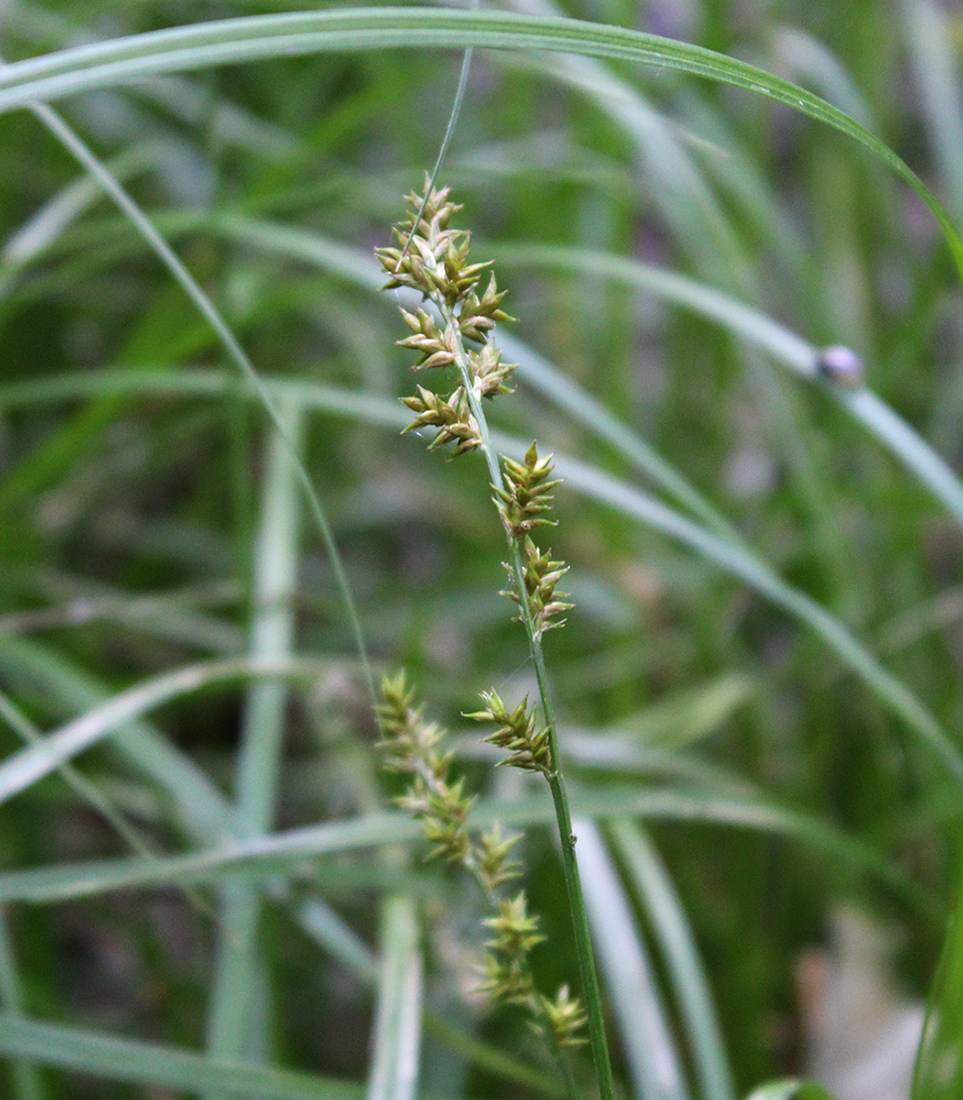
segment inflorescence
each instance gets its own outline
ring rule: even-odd
[[[538,917],[528,913],[524,890],[509,898],[499,897],[498,889],[519,876],[519,866],[509,856],[520,836],[503,837],[497,824],[476,839],[468,831],[467,819],[475,798],[464,793],[464,778],[452,782],[448,774],[452,754],[443,750],[445,731],[422,717],[422,708],[414,705],[414,695],[401,672],[395,679],[386,678],[382,684],[382,702],[377,709],[384,769],[410,776],[406,792],[397,801],[420,821],[430,848],[428,858],[440,857],[472,873],[496,914],[483,921],[492,934],[486,942],[479,990],[500,1002],[522,1005],[532,1013],[532,1028],[548,1035],[559,1048],[580,1045],[585,1017],[578,1000],[569,996],[568,986],[561,987],[553,1000],[536,990],[528,958],[530,950],[545,939],[538,931]],[[503,713],[500,700],[494,710]]]
[[[416,415],[405,431],[436,428],[429,450],[452,444],[454,457],[480,448],[489,462],[495,503],[504,527],[512,560],[504,563],[512,581],[504,594],[516,604],[534,648],[547,630],[564,625],[561,615],[572,607],[555,587],[569,568],[536,545],[532,533],[555,522],[549,518],[554,487],[551,458],[539,458],[534,442],[520,463],[501,454],[496,460],[489,446],[482,401],[513,392],[508,384],[516,365],[505,363],[490,338],[498,322],[514,320],[500,306],[507,292],[499,290],[491,272],[484,292],[479,287],[491,263],[470,263],[470,234],[449,224],[461,206],[449,201],[449,189],[433,190],[427,176],[424,191],[405,197],[412,209],[393,230],[395,245],[376,250],[389,279],[384,289],[415,289],[433,309],[400,310],[411,334],[397,343],[418,353],[413,371],[448,371],[453,384],[433,390],[417,384],[415,394],[400,399]],[[548,1036],[556,1049],[584,1042],[579,1034],[586,1018],[579,1001],[563,986],[553,1001],[536,992],[528,962],[529,951],[542,940],[537,917],[528,915],[524,891],[511,898],[498,897],[497,889],[520,873],[508,854],[519,837],[502,838],[497,827],[473,841],[466,824],[475,797],[465,794],[463,779],[449,779],[450,754],[442,750],[444,731],[424,721],[402,676],[384,681],[378,715],[385,768],[411,776],[400,803],[420,820],[432,855],[462,866],[475,877],[497,914],[484,921],[493,934],[486,944],[482,989],[498,1000],[525,1005],[533,1013],[532,1027]],[[539,725],[526,700],[510,711],[494,690],[480,695],[485,709],[465,716],[498,725],[487,740],[510,753],[502,764],[541,773],[552,782],[558,774],[550,728]]]

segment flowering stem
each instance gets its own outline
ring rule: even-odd
[[[601,1100],[614,1100],[614,1089],[603,1020],[601,998],[575,852],[576,844],[560,762],[558,740],[541,643],[542,632],[563,623],[550,620],[570,607],[554,586],[568,568],[539,550],[528,532],[550,521],[544,518],[555,482],[547,480],[552,465],[539,461],[534,444],[526,456],[524,467],[506,458],[504,475],[492,444],[481,399],[511,392],[505,382],[514,366],[503,363],[488,335],[499,320],[512,320],[499,306],[505,292],[499,293],[493,274],[485,292],[478,294],[480,276],[489,264],[469,264],[469,233],[449,228],[450,219],[461,207],[448,201],[448,188],[435,192],[427,178],[424,196],[408,195],[413,211],[393,231],[399,245],[376,250],[390,278],[385,288],[413,287],[438,308],[444,329],[423,309],[401,312],[412,334],[397,342],[420,353],[414,370],[455,366],[462,382],[448,397],[418,385],[416,394],[401,399],[417,415],[406,431],[428,426],[439,428],[429,449],[453,443],[455,455],[482,449],[509,546],[513,591],[507,593],[518,605],[534,663],[545,728],[536,733],[534,715],[526,716],[524,703],[510,715],[494,692],[482,694],[488,709],[471,717],[501,723],[497,742],[513,752],[508,764],[544,773],[551,789],[561,843],[564,872],[591,1045]],[[554,1003],[540,1002],[561,1047],[563,1034],[573,1034],[583,1010],[562,987]],[[459,830],[464,816],[455,819],[449,806],[432,821],[433,839],[443,852],[464,854]],[[461,816],[467,812],[458,784],[446,792]],[[465,338],[482,346],[479,352],[465,350]]]
[[[525,574],[519,539],[506,532],[515,584],[535,671],[543,717],[548,731],[552,766],[547,778],[552,795],[561,845],[564,876],[572,921],[579,969],[589,1030],[590,1042],[601,1100],[614,1100],[614,1084],[603,1019],[601,995],[575,851],[576,842],[565,784],[560,768],[560,755],[554,714],[541,642],[526,594]],[[468,360],[454,316],[443,304],[440,312],[454,337],[455,357],[472,415],[475,420],[493,487],[500,490],[504,484],[496,453],[491,445],[486,416],[480,399],[474,390]]]

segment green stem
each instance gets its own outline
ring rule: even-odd
[[[541,644],[535,633],[528,602],[522,598],[523,613],[536,673],[544,720],[548,729],[553,770],[547,777],[553,800],[561,846],[564,875],[572,920],[580,975],[585,999],[591,1045],[601,1100],[614,1100],[614,1086],[602,1011],[602,1001],[575,850],[577,838],[574,832],[565,784],[560,767],[560,756],[553,708],[549,691]],[[512,539],[516,573],[520,575],[521,559],[516,540]],[[524,594],[524,586],[518,590]]]
[[[561,845],[564,875],[575,940],[578,964],[586,1009],[591,1047],[601,1100],[614,1100],[614,1084],[603,1019],[601,995],[575,851],[576,842],[566,790],[560,767],[560,752],[543,653],[529,604],[519,541],[507,534],[516,589],[535,670],[543,716],[548,730],[553,771],[547,777],[552,795]],[[474,391],[467,357],[455,317],[442,302],[440,307],[444,320],[455,336],[456,360],[472,414],[476,421],[493,487],[500,488],[504,485],[497,457],[491,445],[486,417],[480,400]]]

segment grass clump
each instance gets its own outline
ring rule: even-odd
[[[166,3],[3,4],[0,133],[0,901],[0,1090],[20,1100],[176,1091],[208,1097],[592,1097],[592,1057],[605,1093],[684,1100],[820,1096],[797,1079],[816,1064],[818,1014],[793,985],[795,965],[853,903],[902,933],[890,1000],[933,1004],[911,1100],[957,1100],[959,928],[945,936],[959,881],[961,536],[960,113],[957,17],[927,0],[889,11],[868,3],[825,11],[790,2],[750,23],[739,3],[555,10],[296,9],[232,1],[188,15]],[[451,188],[417,187],[380,263],[372,257],[407,182],[442,161]],[[514,1005],[481,1016],[459,989],[481,987]],[[400,768],[404,804],[384,806],[384,768]],[[408,684],[415,683],[450,733],[424,719]],[[376,289],[387,280],[403,309],[403,329]]]

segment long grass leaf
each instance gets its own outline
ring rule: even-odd
[[[621,512],[687,545],[706,559],[743,580],[758,592],[808,625],[877,695],[893,714],[898,715],[939,758],[956,781],[963,784],[963,752],[951,740],[931,713],[904,683],[887,671],[844,625],[815,601],[783,581],[761,561],[706,531],[635,488],[577,460],[556,455],[555,472],[567,481],[570,487],[611,505]]]
[[[742,543],[742,538],[736,530],[674,466],[666,460],[642,437],[606,408],[584,388],[575,383],[551,363],[515,338],[499,332],[498,344],[510,359],[518,362],[517,377],[599,436],[621,453],[635,468],[649,478],[674,500],[686,508],[709,528],[730,541]]]
[[[957,217],[963,215],[963,101],[947,17],[933,0],[903,0],[901,7],[913,72],[922,100],[922,116],[948,205]]]
[[[593,941],[617,1025],[637,1100],[686,1100],[688,1094],[669,1016],[655,977],[646,947],[617,873],[597,828],[591,821],[577,819],[575,825],[578,842],[579,864],[586,904],[593,931]]]
[[[714,321],[765,351],[777,362],[821,387],[886,447],[938,498],[963,527],[963,483],[923,439],[867,387],[854,390],[824,384],[816,367],[819,349],[773,319],[727,294],[682,275],[626,258],[555,246],[491,246],[500,262],[525,266],[532,265],[601,276],[644,290]],[[576,406],[575,394],[568,396],[564,386],[572,387],[536,358],[531,380],[548,396],[557,385],[567,405]],[[597,430],[630,457],[622,437],[630,431],[623,426],[618,434],[600,424]],[[519,350],[522,378],[529,367],[523,353]]]
[[[109,1036],[102,1033],[40,1022],[5,1013],[0,1016],[0,1053],[10,1057],[29,1058],[44,1064],[113,1081],[164,1087],[193,1093],[198,1089],[214,1088],[228,1096],[239,1097],[257,1096],[263,1100],[362,1100],[364,1088],[353,1083],[328,1079],[300,1072],[214,1060],[193,1052],[157,1044]]]
[[[287,436],[281,416],[259,374],[215,305],[131,196],[74,131],[47,104],[30,104],[31,109],[50,131],[100,185],[136,229],[210,325],[231,361],[237,366],[243,379],[254,388],[275,430],[294,463],[295,472],[308,504],[310,512],[325,545],[345,608],[366,681],[370,698],[374,701],[376,694],[366,646],[351,587],[322,502],[305,467],[298,459],[291,440]],[[6,70],[0,65],[0,78]]]
[[[297,467],[304,435],[304,419],[299,405],[289,402],[277,405],[288,447],[279,435],[271,436],[254,558],[253,615],[249,653],[252,660],[289,660],[292,654],[294,621],[292,599],[297,582],[299,521]],[[219,933],[208,1020],[208,1048],[213,1057],[229,1058],[250,1054],[254,979],[260,960],[257,934],[261,900],[260,891],[250,883],[230,883],[223,893],[219,915]],[[288,698],[287,683],[276,680],[256,683],[248,690],[243,714],[238,768],[235,819],[241,836],[259,836],[271,831],[275,812]]]
[[[0,909],[0,1002],[3,1012],[11,1018],[23,1019],[23,991],[19,968],[16,961],[5,912]],[[21,1057],[13,1059],[10,1070],[14,1100],[42,1100],[44,1092],[36,1063]]]
[[[610,823],[608,831],[626,874],[647,914],[660,947],[664,966],[673,989],[682,1023],[687,1035],[699,1087],[698,1094],[705,1100],[734,1100],[735,1095],[730,1068],[709,984],[683,907],[652,843],[636,823],[618,819]]]
[[[142,855],[153,855],[151,848],[108,797],[100,789],[69,764],[65,763],[56,768],[57,772],[84,803],[95,810],[114,831],[127,843],[132,850]],[[4,693],[0,692],[0,717],[28,744],[42,746],[44,739],[41,733]]]
[[[873,115],[867,102],[838,56],[822,41],[795,27],[777,26],[770,35],[773,51],[782,64],[778,67],[797,82],[802,81],[816,89],[821,96],[868,129],[873,129]]]
[[[641,178],[640,185],[683,251],[692,258],[698,271],[708,277],[728,277],[744,288],[752,283],[748,258],[725,213],[677,133],[678,127],[650,105],[635,86],[595,58],[541,53],[528,62],[554,80],[575,87],[588,97],[626,133],[633,145]],[[563,14],[551,0],[511,0],[511,6],[525,14],[554,18]]]
[[[929,995],[923,1032],[913,1077],[911,1100],[957,1100],[963,1093],[963,893],[959,897],[946,935],[938,968]]]
[[[386,899],[382,907],[381,952],[382,965],[366,1100],[414,1100],[418,1073],[422,1004],[422,960],[419,943],[419,925],[415,902],[409,897],[395,895]]]
[[[227,802],[222,793],[186,755],[175,748],[153,727],[142,720],[135,719],[120,726],[110,743],[120,756],[139,773],[146,776],[171,804],[178,827],[202,844],[218,844],[223,837],[235,835]],[[13,685],[28,685],[31,690],[35,688],[52,703],[54,710],[72,713],[100,706],[112,695],[93,676],[76,666],[51,647],[30,639],[9,635],[0,635],[0,666],[4,679]]]
[[[332,822],[239,842],[230,847],[179,856],[158,857],[151,860],[119,859],[0,873],[0,904],[16,901],[40,903],[160,883],[194,884],[211,881],[226,873],[255,870],[267,877],[314,868],[315,858],[412,842],[421,836],[419,824],[404,814],[388,812]],[[624,816],[756,830],[790,838],[860,872],[879,878],[917,904],[929,905],[928,897],[872,848],[815,818],[758,800],[671,789],[634,791],[580,788],[571,799],[575,815],[602,821]],[[487,829],[497,822],[504,828],[551,824],[555,813],[547,797],[531,797],[511,802],[483,799],[476,804],[470,819],[471,828]]]
[[[924,705],[903,682],[892,675],[840,621],[804,593],[783,581],[754,555],[704,529],[633,486],[587,464],[556,453],[555,469],[568,483],[569,488],[611,506],[622,513],[686,545],[700,556],[735,576],[812,629],[832,651],[876,693],[882,702],[930,747],[957,781],[963,784],[963,754]],[[304,408],[326,408],[348,415],[363,417],[371,413],[382,423],[406,422],[399,410],[386,400],[360,396],[356,403],[345,392],[304,383],[287,383],[290,392],[310,391],[313,397],[304,396]],[[495,434],[492,439],[500,450],[519,459],[528,447],[524,441]],[[208,371],[188,384],[192,392],[210,392],[218,387]],[[137,385],[128,374],[106,378],[106,384]],[[165,381],[151,382],[161,388],[170,384],[170,374]],[[3,770],[0,766],[0,801],[3,796]],[[5,399],[0,390],[0,405]]]
[[[217,845],[237,837],[236,822],[230,806],[222,794],[187,756],[172,746],[156,729],[140,719],[122,725],[109,742],[118,754],[151,781],[178,810],[179,823],[200,843]],[[71,709],[91,708],[110,696],[86,673],[69,664],[61,655],[44,646],[26,639],[0,636],[0,666],[8,678],[26,678],[40,686],[42,693]],[[290,906],[295,921],[315,942],[363,980],[373,980],[378,961],[358,935],[317,896],[293,896],[284,881],[274,880],[267,883],[267,891],[278,904]],[[98,804],[102,796],[98,788],[92,788],[93,804]]]
[[[114,733],[126,723],[145,714],[165,702],[215,683],[239,679],[305,677],[316,675],[323,664],[307,658],[265,659],[238,658],[189,666],[144,682],[115,696],[47,736],[42,743],[24,749],[0,765],[0,803],[19,793],[63,763]]]
[[[98,87],[125,83],[155,73],[180,71],[271,57],[330,51],[373,50],[397,47],[527,49],[618,59],[681,71],[757,93],[831,126],[863,145],[916,191],[936,216],[963,277],[963,241],[945,208],[916,174],[882,141],[856,121],[809,91],[745,62],[697,46],[621,27],[563,18],[542,18],[499,12],[387,7],[257,16],[194,24],[81,46],[13,63],[0,72],[0,112]]]

